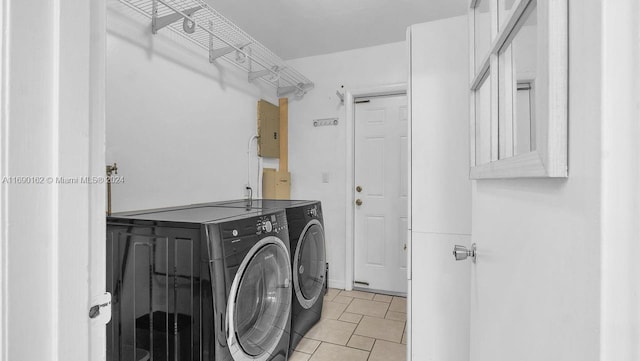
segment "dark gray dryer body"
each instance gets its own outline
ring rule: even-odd
[[[324,291],[327,283],[326,276],[326,252],[321,201],[260,199],[251,201],[247,200],[238,200],[213,203],[222,207],[234,207],[247,210],[254,209],[267,210],[282,209],[286,210],[291,251],[291,259],[293,279],[292,318],[290,350],[293,350],[310,328],[314,326],[321,318]]]
[[[291,280],[288,230],[285,211],[263,210],[226,209],[204,205],[188,206],[117,214],[107,219],[107,290],[113,294],[113,318],[108,326],[107,345],[107,361],[149,360],[156,361],[244,361],[284,361],[288,356],[290,334]]]

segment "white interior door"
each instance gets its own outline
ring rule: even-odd
[[[469,151],[468,84],[467,17],[462,16],[411,26],[409,34],[411,49],[410,75],[411,171],[411,211],[410,215],[411,243],[409,321],[409,360],[417,361],[428,360],[469,361],[471,276],[472,260],[455,261],[452,252],[455,245],[470,247],[473,241],[471,235],[471,183],[469,179]],[[481,249],[479,261],[484,257]]]
[[[110,322],[111,316],[111,295],[106,293],[106,219],[104,215],[106,207],[106,187],[95,186],[89,189],[89,222],[90,238],[89,267],[90,271],[89,282],[90,306],[97,306],[109,305],[101,308],[99,316],[90,320],[89,345],[89,356],[91,361],[106,360],[106,323]],[[89,10],[90,14],[90,31],[89,100],[90,106],[89,121],[91,125],[89,133],[89,166],[88,173],[95,176],[105,175],[106,93],[106,1],[91,1]]]
[[[355,238],[354,253],[354,287],[366,288],[403,294],[407,292],[407,247],[408,157],[408,120],[407,97],[403,95],[381,96],[355,100],[355,104],[354,197],[356,199],[354,233]]]

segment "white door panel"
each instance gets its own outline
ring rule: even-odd
[[[456,244],[471,247],[471,183],[468,176],[469,156],[468,77],[468,26],[466,17],[462,16],[411,26],[409,32],[411,68],[410,86],[411,132],[410,136],[411,188],[411,217],[409,226],[411,230],[410,259],[411,291],[409,333],[410,358],[415,361],[466,361],[470,359],[469,347],[470,293],[470,274],[471,260],[456,262],[451,252]]]
[[[438,21],[412,26],[412,56],[411,75],[412,119],[411,123],[412,133],[412,230],[422,232],[471,234],[471,182],[469,178],[469,147],[468,78],[467,17],[457,17]]]
[[[90,175],[103,175],[105,171],[105,134],[106,120],[105,115],[106,99],[106,2],[100,1],[92,1],[90,5],[91,19],[90,95],[91,108],[90,131]],[[90,268],[89,291],[94,300],[110,299],[112,295],[105,295],[106,285],[106,219],[103,214],[106,207],[106,187],[92,187],[90,191],[90,235],[91,239],[90,254]],[[101,361],[106,359],[106,329],[105,322],[109,322],[111,318],[111,305],[108,309],[104,309],[105,316],[91,320],[89,336],[89,356],[91,361]]]
[[[456,262],[451,252],[456,244],[470,247],[470,236],[435,234],[412,232],[412,286],[411,315],[412,325],[411,340],[412,360],[439,361],[469,361],[469,308],[470,270],[471,260]]]
[[[405,95],[370,97],[367,102],[357,103],[355,107],[355,167],[354,172],[355,186],[363,187],[360,192],[353,190],[355,199],[361,200],[363,204],[355,206],[355,263],[354,272],[355,286],[401,293],[407,293],[407,265],[406,256],[408,184],[408,134],[407,100]]]

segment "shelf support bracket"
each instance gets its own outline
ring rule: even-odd
[[[171,14],[160,17],[157,16],[158,11],[157,6],[158,0],[153,0],[152,11],[152,33],[155,34],[161,29],[167,26],[184,18],[183,28],[186,33],[192,34],[195,30],[196,27],[194,21],[191,19],[183,16],[182,14],[178,13]],[[183,11],[183,13],[190,17],[198,10],[202,9],[201,5]]]
[[[251,44],[251,42],[245,42],[247,43],[237,45],[235,48],[232,46],[228,46],[220,48],[214,49],[214,36],[211,34],[209,34],[209,62],[214,63],[216,59],[228,54],[238,49],[243,49],[247,46]],[[209,22],[209,28],[213,34],[213,22]]]
[[[216,49],[210,48],[209,57],[210,62],[213,62],[218,58],[228,54],[234,51],[235,49],[234,47],[228,46],[229,47],[225,47]],[[237,48],[242,49],[247,46],[251,44],[250,42],[247,43],[238,45]]]
[[[290,86],[278,87],[277,92],[277,96],[280,97],[278,98],[283,97],[296,91],[300,88],[297,87],[301,87],[301,83],[297,86],[292,85]]]
[[[284,68],[280,68],[277,66],[275,66],[271,69],[265,69],[257,71],[250,71],[248,75],[249,82],[250,81],[252,81],[256,79],[264,77],[268,75],[273,74],[275,75]]]
[[[254,80],[268,75],[271,74],[271,71],[267,69],[263,69],[265,70],[255,71],[253,71],[249,72],[248,77],[249,81],[253,81]]]
[[[293,85],[280,87],[277,88],[277,96],[280,97],[284,97],[290,94],[295,92],[297,96],[303,96],[308,90],[313,88],[315,84],[311,83],[304,84],[302,83],[298,83],[297,85]]]

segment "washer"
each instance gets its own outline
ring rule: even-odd
[[[203,204],[180,207],[117,214],[107,219],[107,290],[113,294],[112,320],[108,326],[107,349],[107,360],[120,361],[136,360],[147,355],[154,361],[227,361],[283,361],[287,359],[289,347],[292,287],[288,231],[285,211],[217,207]]]
[[[215,337],[219,344],[225,343],[224,349],[237,361],[252,360],[250,361],[287,360],[289,349],[292,293],[290,251],[286,213],[282,210],[260,210],[261,215],[257,216],[226,219],[206,225],[210,247],[212,279],[212,293],[215,304],[225,306],[214,311],[225,323],[224,327],[225,333]]]
[[[236,200],[213,203],[222,207],[234,207],[247,210],[252,209],[285,209],[289,230],[294,293],[292,301],[292,327],[290,349],[293,350],[308,331],[312,327],[320,320],[323,303],[323,297],[326,286],[326,252],[321,201],[261,199],[263,200]]]

